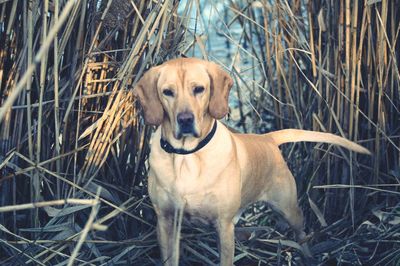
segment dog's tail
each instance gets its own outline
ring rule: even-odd
[[[316,142],[329,143],[341,146],[354,151],[360,153],[371,155],[371,152],[362,146],[342,137],[328,133],[319,132],[303,130],[295,129],[285,129],[283,130],[276,131],[269,133],[267,133],[266,136],[271,137],[278,146],[285,143],[306,141],[304,142]]]

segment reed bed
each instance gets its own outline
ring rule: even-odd
[[[282,1],[227,1],[63,0],[0,0],[0,265],[32,264],[37,265],[154,265],[160,262],[155,232],[156,218],[147,195],[146,176],[150,136],[153,129],[144,125],[131,89],[148,67],[179,56],[197,56],[217,61],[229,71],[236,81],[231,94],[231,112],[225,122],[243,132],[263,132],[284,128],[298,128],[332,132],[360,143],[373,152],[372,158],[335,147],[311,144],[288,145],[281,147],[297,181],[300,204],[304,212],[310,248],[314,255],[312,264],[397,265],[400,261],[400,67],[400,9],[396,0]],[[281,219],[263,204],[256,204],[243,215],[236,230],[236,265],[303,265],[305,261],[291,231]],[[181,263],[185,265],[210,265],[218,262],[216,236],[212,228],[191,226],[183,223]]]

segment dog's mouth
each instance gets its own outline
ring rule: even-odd
[[[175,135],[175,138],[178,140],[180,140],[185,137],[190,137],[199,138],[200,136],[200,135],[195,129],[193,126],[187,127],[183,126],[185,127],[180,126]]]

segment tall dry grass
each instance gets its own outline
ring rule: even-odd
[[[360,156],[335,147],[303,144],[289,145],[282,148],[297,180],[299,195],[316,264],[338,263],[392,265],[399,263],[400,200],[400,140],[400,99],[399,48],[400,16],[396,1],[363,1],[351,0],[329,1],[189,1],[59,0],[0,0],[0,264],[9,265],[31,263],[41,265],[66,264],[121,264],[152,265],[160,262],[154,229],[156,220],[147,196],[146,181],[148,142],[152,129],[144,126],[130,90],[147,67],[182,54],[202,56],[223,63],[237,81],[231,95],[232,106],[231,115],[227,122],[241,130],[257,132],[290,127],[332,132],[361,143],[374,153],[373,157]],[[301,265],[302,259],[291,233],[286,226],[276,222],[276,215],[262,205],[256,205],[245,213],[237,228],[236,265],[271,264],[286,264]],[[215,235],[209,228],[192,228],[184,225],[182,237],[182,261],[187,264],[211,264],[218,262]],[[230,55],[223,59],[213,38],[225,41]]]

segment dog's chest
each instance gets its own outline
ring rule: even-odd
[[[171,189],[176,190],[177,193],[181,195],[193,194],[199,191],[199,185],[204,187],[204,182],[203,177],[204,173],[202,173],[200,168],[201,162],[197,155],[192,155],[184,156],[178,155],[173,158],[171,165],[172,167],[171,172],[173,173],[174,181],[171,185]]]
[[[152,186],[149,191],[153,201],[157,201],[162,209],[168,208],[167,204],[174,207],[184,206],[185,211],[185,215],[190,221],[207,223],[215,218],[216,210],[214,210],[215,203],[218,201],[215,183],[217,179],[210,169],[196,154],[183,156],[177,155],[172,157],[170,156],[163,158],[157,156],[157,164],[151,164],[152,171],[154,172],[154,178]]]
[[[193,154],[194,155],[187,155],[183,156],[179,155],[173,157],[168,164],[167,170],[161,175],[167,176],[168,184],[164,184],[166,189],[172,194],[177,197],[181,197],[190,200],[197,201],[201,198],[207,198],[207,194],[209,194],[215,179],[208,167],[204,167],[204,163],[197,155]]]

